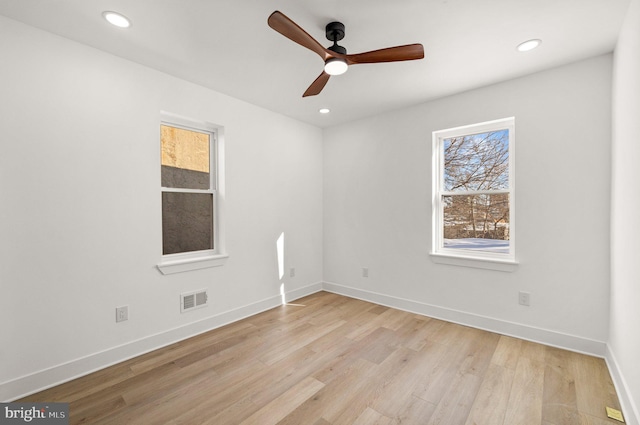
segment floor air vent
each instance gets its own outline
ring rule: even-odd
[[[208,306],[208,299],[207,290],[203,289],[198,291],[186,293],[182,293],[180,298],[181,302],[181,312],[184,312]]]

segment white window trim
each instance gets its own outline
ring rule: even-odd
[[[205,121],[198,121],[167,112],[161,111],[161,124],[163,124],[198,131],[204,131],[211,132],[215,138],[211,141],[210,160],[215,172],[211,174],[211,190],[213,194],[214,221],[213,225],[214,239],[214,250],[209,250],[163,255],[157,265],[158,270],[165,275],[220,266],[224,265],[229,256],[226,250],[225,235],[225,184],[224,143],[224,127]],[[161,191],[173,191],[170,189],[161,187]],[[181,192],[188,192],[188,189],[180,189]]]
[[[516,250],[515,238],[516,234],[515,214],[515,117],[501,119],[432,132],[432,245],[430,255],[433,261],[437,263],[502,271],[515,271],[518,265],[515,254]],[[509,193],[510,205],[510,241],[508,254],[445,248],[443,244],[443,230],[442,195],[448,193],[443,191],[444,156],[441,152],[443,147],[444,140],[450,138],[505,129],[509,130],[509,189],[501,191],[491,191],[491,193]],[[463,195],[463,191],[455,195]],[[476,191],[477,194],[483,191]]]

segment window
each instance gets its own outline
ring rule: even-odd
[[[219,136],[220,128],[212,124],[196,122],[168,114],[163,114],[163,119],[160,125],[161,171],[162,252],[162,260],[158,267],[164,273],[209,267],[219,265],[214,260],[226,257],[219,232],[220,227],[219,164]]]
[[[514,117],[478,124],[433,132],[433,232],[432,255],[498,262],[515,262],[514,180]]]

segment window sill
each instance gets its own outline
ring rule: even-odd
[[[517,270],[519,264],[518,261],[487,258],[469,257],[465,257],[431,252],[430,255],[432,259],[435,263],[466,267],[476,268],[508,272],[513,272]]]
[[[172,274],[196,270],[221,266],[225,264],[229,254],[215,254],[217,255],[212,255],[193,257],[188,257],[172,259],[163,259],[157,266],[158,270],[164,275]]]

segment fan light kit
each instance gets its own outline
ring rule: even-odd
[[[356,54],[347,54],[347,50],[336,43],[345,37],[345,26],[339,22],[330,22],[325,29],[326,38],[334,44],[327,48],[323,46],[293,21],[279,11],[275,11],[269,17],[267,22],[270,27],[284,36],[319,55],[325,64],[322,72],[303,94],[304,97],[317,95],[321,92],[331,76],[343,74],[350,65],[372,63],[404,61],[420,59],[424,59],[424,47],[420,44],[414,44],[398,46]]]
[[[524,52],[532,50],[536,48],[540,45],[542,41],[539,39],[532,39],[522,43],[517,46],[517,50],[521,52]]]
[[[110,11],[106,11],[101,14],[108,22],[115,26],[122,28],[126,28],[130,27],[131,23],[129,19],[125,16],[116,12]]]
[[[338,58],[331,58],[326,61],[324,68],[325,72],[330,75],[339,75],[343,74],[347,71],[348,67],[347,63],[343,60]]]

